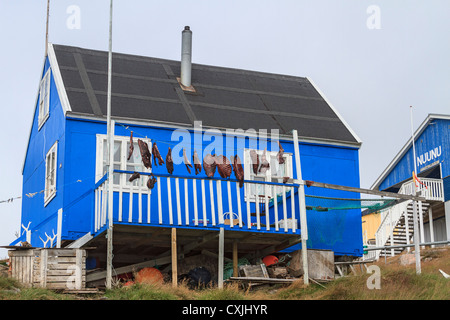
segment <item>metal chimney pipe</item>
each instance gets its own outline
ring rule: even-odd
[[[191,87],[191,71],[192,49],[192,32],[189,26],[185,26],[185,28],[182,32],[182,36],[181,69],[181,84],[186,87]]]

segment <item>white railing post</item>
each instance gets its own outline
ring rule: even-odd
[[[237,205],[238,211],[239,227],[242,228],[242,212],[241,203],[240,190],[239,183],[237,182],[235,183],[236,191]]]
[[[157,182],[158,200],[158,212],[159,224],[162,224],[162,208],[161,191],[161,181],[160,177],[157,177]]]
[[[184,189],[185,207],[185,224],[188,225],[190,224],[189,217],[189,207],[188,190],[188,183],[187,179],[184,179]]]
[[[306,209],[304,187],[302,176],[300,157],[299,144],[297,130],[292,130],[293,138],[295,157],[297,177],[297,180],[299,180],[300,185],[298,189],[299,206],[300,214],[301,236],[303,265],[304,275],[304,284],[308,285],[309,283],[308,263],[307,254],[307,247],[308,233],[307,224]],[[293,192],[290,197],[294,197]]]
[[[216,224],[215,206],[215,199],[214,194],[213,181],[211,180],[209,180],[210,198],[211,209],[211,213],[212,225],[215,226]]]
[[[205,183],[204,179],[200,179],[201,183],[202,203],[203,221],[203,226],[207,226],[207,216],[206,199],[205,187]]]
[[[168,202],[169,224],[172,225],[173,225],[173,218],[172,201],[171,184],[171,178],[169,177],[167,177],[167,196]]]

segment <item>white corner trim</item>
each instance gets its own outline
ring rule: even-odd
[[[359,137],[348,124],[337,110],[326,97],[324,94],[314,82],[311,78],[307,77],[306,76],[307,79],[321,96],[329,106],[335,113],[340,120],[344,125],[350,132],[358,143],[362,145],[362,141]]]
[[[53,76],[56,86],[60,101],[63,108],[64,116],[68,111],[72,111],[67,95],[60,70],[52,43],[48,43],[48,57],[50,65],[53,71]]]

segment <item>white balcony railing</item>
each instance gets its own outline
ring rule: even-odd
[[[444,201],[444,197],[443,184],[442,179],[419,178],[421,183],[417,183],[417,192],[421,192],[421,196],[426,198],[426,200],[433,201]],[[413,195],[414,191],[414,183],[412,180],[403,184],[398,193],[402,194]]]
[[[129,185],[115,185],[113,195],[113,216],[114,223],[146,225],[175,226],[193,228],[217,228],[222,227],[244,231],[258,231],[274,233],[299,233],[299,197],[292,196],[300,186],[296,184],[244,180],[244,184],[254,184],[263,185],[263,188],[240,188],[238,180],[227,179],[161,174],[153,174],[157,182],[152,189]],[[94,210],[93,233],[97,232],[107,224],[107,179],[106,175],[95,185],[94,200]],[[244,201],[252,197],[244,194],[251,190],[264,190],[263,194],[254,197],[255,201]],[[114,174],[129,175],[134,172],[120,170],[114,170]],[[269,196],[278,192],[276,201]],[[150,173],[140,173],[147,179]]]

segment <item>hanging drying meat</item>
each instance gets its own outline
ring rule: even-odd
[[[201,172],[201,163],[198,157],[198,155],[196,151],[194,149],[193,160],[195,171],[196,176],[199,172]]]
[[[174,170],[174,165],[172,157],[172,151],[170,147],[168,149],[168,153],[166,157],[166,167],[169,174],[172,174]]]
[[[139,178],[140,177],[140,173],[139,172],[135,172],[130,176],[129,181],[130,182],[131,182]]]
[[[216,163],[218,170],[219,173],[222,178],[226,179],[230,177],[232,171],[232,167],[230,162],[228,158],[222,155],[218,155],[220,156],[215,157]]]
[[[239,187],[242,188],[244,181],[244,172],[241,161],[238,155],[237,154],[234,158],[233,156],[230,157],[233,168],[236,178],[239,182]]]
[[[138,143],[140,150],[142,161],[144,165],[147,169],[152,167],[151,162],[151,154],[148,147],[148,144],[140,139],[138,139]]]
[[[285,160],[283,156],[284,152],[284,150],[281,145],[279,141],[278,140],[279,147],[279,151],[277,155],[277,157],[279,164],[284,164],[285,162]]]
[[[156,144],[156,142],[153,142],[152,149],[154,163],[156,166],[164,164],[164,161],[161,155],[160,154],[159,150]],[[157,162],[158,159],[158,164]]]
[[[191,170],[189,169],[193,167],[188,158],[186,154],[186,152],[184,148],[183,149],[183,156],[184,162],[189,173],[190,175],[191,171]]]
[[[266,154],[267,152],[265,148],[264,151],[261,157],[261,166],[259,170],[259,172],[264,173],[270,168],[270,165],[267,159]]]
[[[203,160],[203,167],[206,174],[209,178],[213,177],[216,169],[216,164],[214,155],[207,154]]]
[[[127,160],[131,160],[130,159],[132,155],[134,150],[133,135],[133,131],[131,131],[130,136],[130,142],[129,151],[128,155]]]
[[[259,156],[256,152],[255,150],[251,150],[250,153],[250,155],[252,163],[253,170],[254,174],[257,174],[260,162],[259,160]]]
[[[149,189],[153,189],[154,186],[157,181],[157,180],[152,174],[151,177],[150,176],[147,182],[147,186]]]

